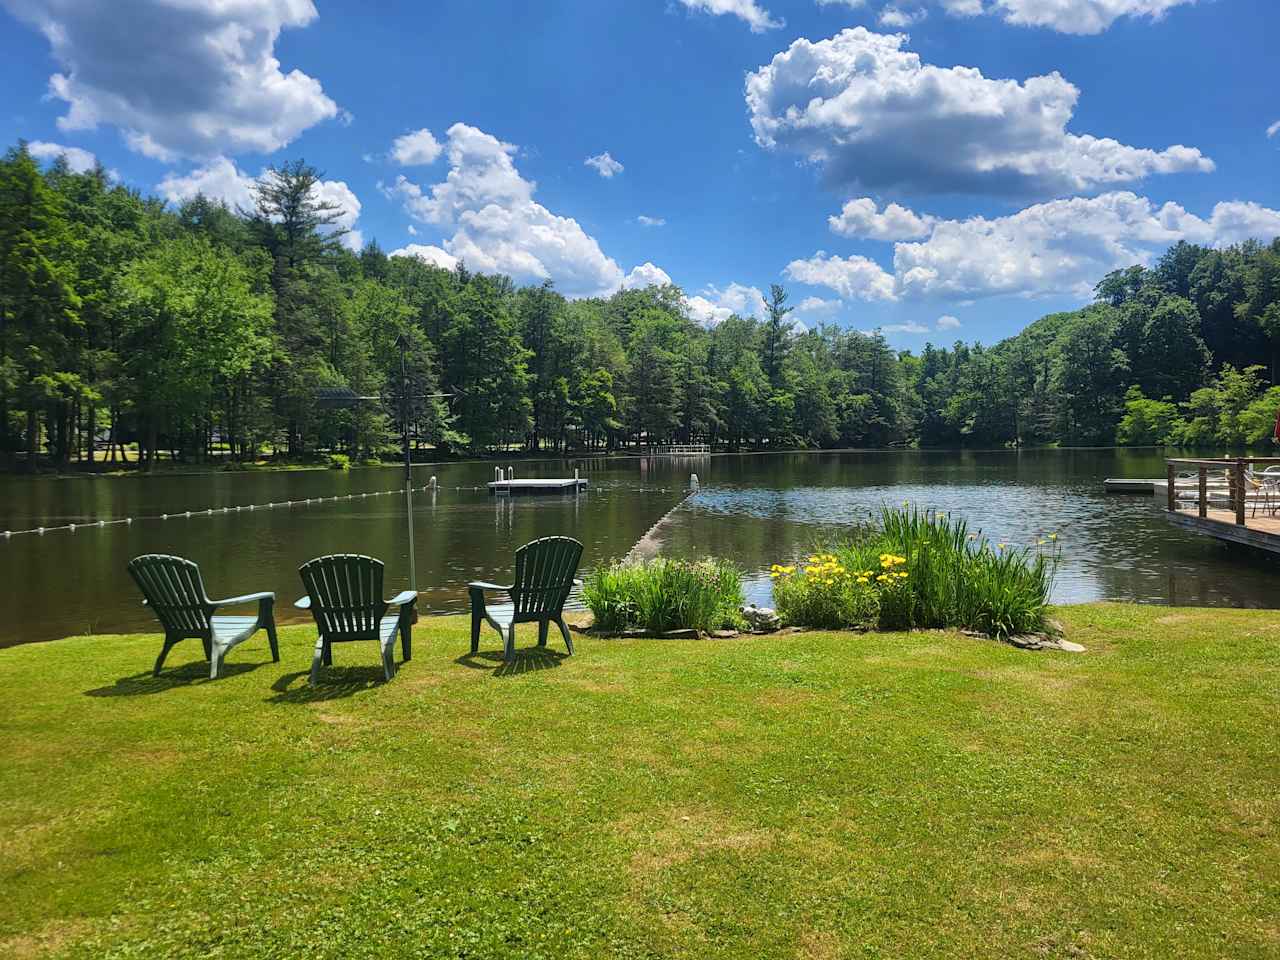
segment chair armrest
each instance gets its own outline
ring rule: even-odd
[[[242,604],[252,602],[266,600],[274,601],[275,597],[274,592],[260,592],[218,600],[209,601],[215,606],[222,606]]]
[[[577,578],[572,579],[572,584],[577,587],[582,587],[584,584],[584,580]]]
[[[311,599],[309,595],[301,598],[294,602],[295,608],[302,609],[310,609],[311,605]]]
[[[405,605],[413,603],[418,598],[418,591],[406,590],[400,592],[394,597],[387,601],[388,605]]]
[[[513,589],[513,585],[499,585],[488,582],[480,581],[477,581],[468,583],[468,590],[475,590],[508,592]]]

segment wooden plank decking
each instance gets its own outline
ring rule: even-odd
[[[574,492],[586,488],[588,484],[587,478],[507,479],[489,482],[488,487],[491,493],[521,494],[526,493],[557,493]]]
[[[1234,510],[1215,508],[1207,509],[1205,518],[1201,518],[1194,507],[1190,510],[1166,511],[1166,515],[1171,522],[1200,533],[1231,542],[1247,545],[1280,555],[1280,516],[1265,515],[1260,511],[1257,517],[1247,515],[1244,526],[1237,524]]]

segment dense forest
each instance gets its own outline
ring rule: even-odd
[[[159,459],[253,461],[265,455],[302,461],[337,455],[361,460],[394,454],[403,344],[415,447],[432,455],[503,450],[599,451],[668,442],[706,441],[727,449],[906,445],[957,446],[1141,443],[1247,446],[1269,438],[1280,397],[1280,240],[1216,249],[1179,243],[1150,267],[1135,266],[1101,278],[1095,302],[1078,311],[1049,315],[995,346],[925,347],[920,355],[892,350],[881,335],[828,326],[803,331],[792,323],[785,290],[773,285],[763,319],[732,317],[707,330],[692,320],[675,286],[623,290],[606,299],[565,299],[549,283],[519,288],[507,277],[446,270],[369,245],[357,254],[343,247],[336,212],[313,189],[321,174],[301,161],[270,169],[258,184],[254,210],[235,210],[200,196],[174,209],[112,181],[103,169],[75,174],[60,160],[43,170],[20,143],[0,160],[0,458],[12,468],[120,462],[131,447],[146,466]],[[333,410],[316,400],[322,388],[343,388],[386,401]]]

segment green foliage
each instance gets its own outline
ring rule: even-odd
[[[983,535],[970,533],[965,521],[906,505],[899,508],[883,508],[879,523],[810,556],[805,564],[773,567],[776,603],[784,621],[801,626],[832,627],[877,625],[883,630],[958,627],[980,631],[997,638],[1045,630],[1046,611],[1059,556],[1056,535],[1050,535],[1033,547],[1012,548],[1007,544],[992,545]],[[863,597],[867,592],[874,595],[874,606]],[[874,608],[874,620],[866,614]]]
[[[771,286],[761,319],[729,315],[703,327],[693,301],[671,284],[569,301],[547,281],[519,289],[509,278],[435,266],[411,256],[389,256],[374,242],[357,254],[345,248],[338,209],[317,190],[323,174],[300,159],[269,168],[255,185],[253,210],[234,210],[200,195],[173,209],[112,182],[102,169],[76,175],[60,160],[42,170],[21,145],[0,159],[0,457],[29,466],[83,462],[105,433],[111,461],[127,440],[140,442],[149,465],[162,454],[197,462],[225,450],[236,463],[273,453],[298,462],[336,451],[359,461],[398,444],[403,392],[415,451],[604,451],[669,442],[707,442],[723,448],[962,446],[1173,441],[1235,446],[1263,441],[1264,399],[1280,365],[1280,240],[1219,249],[1176,244],[1150,268],[1135,265],[1102,278],[1091,306],[1042,318],[1006,341],[896,352],[880,334],[826,325],[799,332],[782,286]],[[346,387],[369,400],[347,409],[318,409],[317,386]],[[1227,379],[1254,366],[1261,371],[1243,399]],[[215,332],[204,346],[188,339],[203,324]],[[406,390],[401,390],[400,343],[406,343]],[[218,270],[232,280],[225,293],[217,288]],[[1165,402],[1178,405],[1178,423],[1169,418]]]
[[[585,580],[583,595],[599,629],[614,631],[637,627],[656,632],[690,629],[706,632],[739,624],[743,598],[740,571],[727,561],[711,558],[695,561],[661,558],[638,561],[622,561],[594,570]]]
[[[326,459],[327,466],[331,469],[345,471],[349,471],[351,467],[351,459],[348,455],[340,453],[330,453]]]
[[[1179,424],[1177,405],[1168,400],[1156,400],[1145,397],[1137,385],[1130,387],[1125,397],[1125,412],[1117,428],[1117,442],[1123,445],[1158,445],[1169,442]]]

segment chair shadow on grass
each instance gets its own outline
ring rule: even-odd
[[[559,667],[570,655],[566,652],[552,650],[545,647],[534,647],[522,649],[517,649],[511,662],[504,660],[502,651],[497,650],[487,651],[482,650],[475,654],[468,653],[456,658],[454,662],[465,667],[477,670],[489,670],[494,678],[509,677]]]
[[[159,676],[153,676],[151,670],[119,678],[111,685],[84,691],[84,695],[94,697],[111,697],[138,696],[156,694],[179,688],[192,686],[203,683],[219,683],[239,675],[251,672],[269,664],[270,660],[258,663],[224,662],[219,677],[213,680],[209,678],[209,663],[205,661],[193,661],[177,667],[164,669]]]
[[[284,674],[271,685],[274,695],[265,699],[267,703],[306,704],[346,698],[386,684],[382,666],[330,666],[322,667],[318,682],[313,685],[309,683],[310,669]]]

